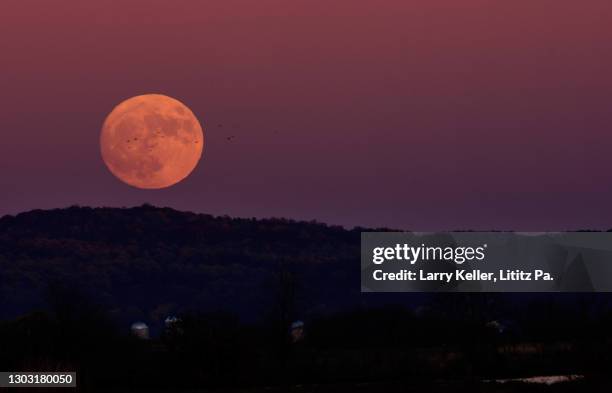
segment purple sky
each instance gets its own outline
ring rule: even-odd
[[[459,229],[464,228],[538,230],[612,227],[612,3],[608,0],[560,1],[418,0],[359,1],[353,0],[86,1],[4,0],[0,14],[0,214],[71,205],[130,206],[147,202],[183,210],[251,217],[283,216],[345,225],[384,226],[420,230]],[[173,188],[157,191],[133,189],[112,177],[100,158],[98,139],[103,119],[121,99],[152,92],[170,95],[187,104],[201,120],[207,138],[202,162],[190,177]]]

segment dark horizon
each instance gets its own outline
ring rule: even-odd
[[[498,393],[539,389],[522,378],[536,376],[580,376],[549,387],[547,391],[602,391],[609,386],[607,367],[609,363],[612,301],[611,293],[361,293],[359,282],[360,231],[278,220],[269,222],[200,216],[152,207],[130,209],[104,209],[75,208],[58,211],[39,211],[0,221],[0,366],[8,370],[77,371],[80,388],[172,391],[215,390],[228,392],[295,391],[373,392],[398,391],[438,392],[448,390]],[[519,378],[511,385],[491,383],[499,378]]]

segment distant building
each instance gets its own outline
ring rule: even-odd
[[[169,329],[173,328],[179,321],[179,320],[177,317],[173,316],[168,316],[167,318],[166,316],[164,323],[166,328]]]
[[[138,339],[147,340],[150,338],[149,331],[149,327],[143,322],[136,322],[131,325],[131,334]]]
[[[292,323],[290,329],[290,333],[291,341],[294,343],[301,341],[304,337],[304,324],[305,323],[300,320],[299,320]]]
[[[183,332],[181,325],[181,319],[174,316],[169,316],[165,318],[164,323],[165,331],[164,329],[164,334],[169,337],[172,337],[177,335],[181,335]]]

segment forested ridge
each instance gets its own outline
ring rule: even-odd
[[[145,205],[133,208],[100,208],[74,207],[44,211],[38,210],[0,218],[0,287],[1,317],[12,317],[47,305],[49,287],[67,287],[108,310],[120,319],[157,320],[165,315],[194,309],[208,311],[220,309],[238,314],[248,319],[258,319],[275,306],[283,277],[289,275],[295,287],[295,301],[301,312],[310,312],[327,307],[334,309],[354,300],[359,291],[359,229],[347,230],[314,222],[299,222],[283,219],[245,219],[196,214]]]

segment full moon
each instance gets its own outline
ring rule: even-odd
[[[110,172],[122,181],[132,186],[143,189],[157,189],[169,187],[183,180],[194,170],[202,155],[204,143],[204,135],[199,121],[188,107],[176,99],[160,94],[146,94],[130,98],[117,105],[106,118],[101,131],[100,142],[102,157]]]

